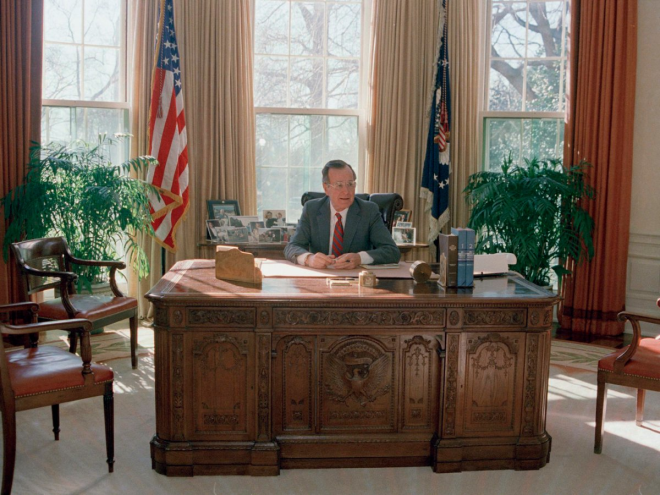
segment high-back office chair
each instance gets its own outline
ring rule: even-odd
[[[33,347],[10,351],[0,350],[0,406],[3,424],[3,472],[1,493],[5,495],[11,493],[16,455],[16,412],[51,405],[54,439],[59,441],[59,404],[97,396],[103,396],[107,461],[109,473],[113,473],[114,455],[113,371],[107,366],[91,362],[91,348],[89,335],[93,325],[89,320],[79,319],[17,325],[3,324],[5,314],[30,313],[35,321],[39,305],[35,303],[19,303],[0,307],[0,333],[11,335],[26,335],[48,330],[67,330],[79,333],[81,344],[81,357],[53,346],[38,346],[35,342]]]
[[[372,194],[358,193],[354,197],[367,201],[371,201],[377,204],[384,222],[391,233],[392,229],[395,213],[403,208],[403,198],[397,193],[376,193]],[[324,192],[305,192],[301,198],[301,203],[303,207],[308,200],[313,199],[321,198],[326,196]]]
[[[643,413],[646,390],[660,392],[660,340],[652,338],[641,338],[640,322],[646,322],[660,325],[660,318],[625,312],[621,312],[618,316],[621,321],[629,320],[632,325],[633,331],[632,343],[626,347],[600,359],[598,363],[596,424],[594,452],[598,454],[602,453],[602,447],[607,395],[607,384],[614,384],[637,388],[636,424],[640,427],[643,420]],[[657,303],[660,307],[660,298]]]
[[[126,268],[125,263],[116,261],[94,261],[75,258],[70,251],[65,239],[61,237],[54,237],[24,241],[12,244],[11,248],[21,275],[22,301],[29,301],[31,295],[52,288],[59,288],[60,297],[39,304],[39,320],[62,320],[76,318],[82,318],[92,321],[93,330],[129,318],[130,328],[131,361],[133,369],[137,369],[137,299],[124,296],[118,289],[115,278],[116,270]],[[113,296],[106,296],[75,293],[75,281],[77,277],[71,270],[71,264],[110,267],[110,286]],[[76,333],[70,334],[71,352],[76,352]]]

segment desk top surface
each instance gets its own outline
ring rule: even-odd
[[[474,288],[454,289],[447,289],[432,281],[419,284],[410,279],[395,279],[379,278],[377,286],[372,288],[362,287],[356,284],[348,286],[328,286],[325,278],[265,278],[260,286],[237,282],[215,279],[215,260],[184,260],[175,264],[149,292],[146,296],[151,301],[166,300],[168,301],[202,299],[206,301],[219,299],[246,302],[253,300],[297,301],[313,299],[339,302],[343,300],[353,303],[357,301],[366,302],[374,301],[387,302],[394,300],[423,301],[445,299],[447,303],[470,300],[513,302],[529,301],[536,303],[552,303],[557,299],[556,295],[537,286],[514,274],[495,277],[475,278]]]

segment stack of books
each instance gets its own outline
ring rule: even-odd
[[[440,277],[438,283],[445,287],[473,287],[475,233],[473,229],[465,228],[452,228],[449,235],[439,234],[440,264]]]

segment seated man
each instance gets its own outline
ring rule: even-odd
[[[284,251],[285,257],[291,262],[317,268],[353,269],[362,264],[376,264],[397,263],[400,258],[400,252],[382,219],[377,204],[355,198],[356,175],[350,165],[340,160],[334,160],[327,163],[322,170],[323,184],[326,197],[308,201],[305,205],[294,236],[290,240]]]

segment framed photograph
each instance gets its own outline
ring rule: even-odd
[[[396,244],[399,245],[414,244],[416,239],[416,228],[393,227],[392,232],[392,236]]]
[[[399,221],[404,222],[411,222],[412,220],[412,210],[400,210],[394,213],[394,215],[393,226],[397,226]]]
[[[260,228],[259,231],[259,243],[264,244],[282,243],[282,232],[281,228]]]
[[[220,220],[212,219],[206,221],[207,228],[208,238],[209,239],[215,242],[220,242],[220,232],[223,227],[220,223]]]
[[[237,200],[207,200],[208,219],[219,219],[223,218],[227,219],[230,216],[240,216],[240,208]]]
[[[286,227],[286,210],[263,210],[263,215],[265,226],[265,228],[280,227]]]
[[[412,226],[412,222],[408,222],[400,221],[396,223],[396,226],[402,228],[411,228]]]
[[[257,216],[229,216],[228,218],[229,222],[229,226],[234,227],[248,227],[250,223],[254,222],[258,222],[259,220]]]
[[[226,242],[231,244],[232,243],[246,243],[249,241],[248,230],[246,227],[225,227],[226,235]]]

